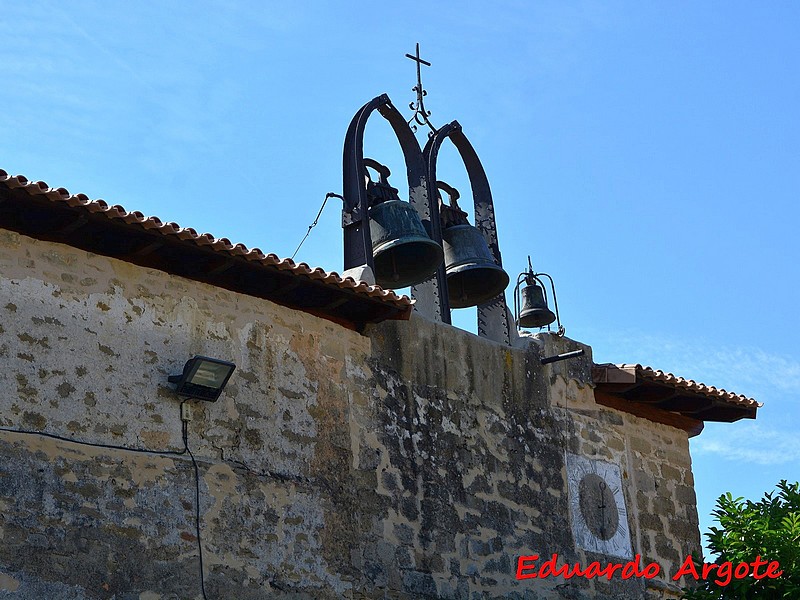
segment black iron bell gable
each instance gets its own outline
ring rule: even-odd
[[[353,116],[345,138],[343,157],[343,199],[342,222],[344,241],[344,270],[368,266],[377,277],[370,223],[370,208],[374,204],[393,199],[394,195],[381,169],[381,164],[364,157],[363,143],[366,123],[375,109],[388,121],[402,149],[407,172],[410,205],[414,207],[429,238],[441,247],[443,236],[438,202],[433,206],[438,196],[436,185],[436,164],[440,147],[448,137],[459,152],[469,177],[474,203],[474,225],[485,240],[495,264],[502,269],[491,189],[481,162],[458,122],[454,121],[432,132],[423,152],[409,124],[394,106],[386,93],[368,102]],[[417,302],[416,310],[435,320],[451,324],[449,295],[445,265],[441,262],[433,277],[424,282],[412,282],[412,296]],[[490,300],[478,305],[478,335],[510,345],[511,336],[509,315],[503,291]],[[365,175],[368,165],[379,172],[379,181],[365,186]]]

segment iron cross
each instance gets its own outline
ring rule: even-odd
[[[420,68],[420,64],[423,64],[427,66],[431,66],[431,63],[424,60],[420,58],[419,51],[419,43],[416,43],[416,55],[405,54],[405,56],[417,62],[417,67],[418,77],[419,79]]]
[[[419,43],[416,43],[416,55],[405,54],[405,56],[416,62],[417,78],[417,85],[412,89],[417,95],[417,99],[416,103],[413,102],[408,105],[414,111],[414,115],[409,119],[409,123],[415,132],[417,127],[410,122],[414,121],[419,125],[427,125],[431,130],[431,134],[437,130],[429,121],[430,111],[425,110],[423,98],[427,93],[423,88],[421,81],[421,65],[431,66],[431,63],[420,58]]]

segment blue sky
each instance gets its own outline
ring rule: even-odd
[[[755,499],[783,478],[800,480],[800,376],[797,224],[800,216],[800,35],[800,4],[789,2],[502,2],[382,3],[169,1],[128,3],[0,0],[0,63],[2,67],[0,168],[285,256],[291,255],[328,191],[340,192],[343,133],[356,109],[384,91],[402,111],[413,100],[414,66],[405,56],[420,41],[423,57],[434,64],[423,72],[427,107],[436,126],[458,119],[484,163],[494,196],[503,262],[513,279],[530,253],[536,268],[555,277],[566,335],[592,345],[596,362],[637,362],[751,396],[765,403],[757,421],[709,426],[692,444],[701,523],[705,530],[715,498],[725,491]],[[297,259],[334,271],[342,268],[340,208],[333,199]],[[369,126],[366,152],[403,174],[402,158],[386,124],[376,116]],[[469,197],[467,180],[453,150],[444,147],[438,173]],[[457,311],[456,324],[474,330],[474,310]]]

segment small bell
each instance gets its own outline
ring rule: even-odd
[[[546,326],[552,323],[556,320],[556,316],[548,307],[544,297],[544,290],[534,282],[530,282],[528,285],[520,290],[522,299],[521,308],[518,320],[518,326],[526,328],[538,328]]]
[[[564,335],[565,330],[560,321],[554,283],[551,276],[546,273],[534,273],[528,256],[528,271],[521,273],[518,277],[514,292],[515,315],[518,327],[527,328],[536,328],[549,327],[555,320],[558,324],[557,335]],[[549,309],[547,302],[547,293],[541,278],[549,278],[555,310],[555,313]],[[524,283],[525,287],[519,288]]]

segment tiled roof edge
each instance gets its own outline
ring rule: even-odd
[[[192,228],[184,228],[174,222],[164,223],[157,217],[153,216],[148,217],[138,211],[128,212],[120,205],[110,205],[102,199],[91,200],[84,194],[72,194],[65,188],[54,188],[42,181],[32,182],[22,175],[11,176],[4,170],[0,168],[0,182],[10,189],[23,188],[28,194],[44,197],[55,203],[64,203],[68,206],[85,210],[90,213],[100,214],[112,220],[117,220],[131,226],[137,226],[147,230],[155,230],[164,235],[173,237],[183,242],[208,247],[217,252],[231,256],[240,256],[249,261],[253,261],[333,286],[377,299],[401,309],[409,309],[414,302],[407,296],[397,294],[392,290],[387,290],[378,286],[356,281],[351,277],[343,277],[334,271],[328,272],[318,267],[312,267],[303,262],[297,263],[287,258],[282,259],[274,254],[265,254],[258,248],[248,248],[242,244],[233,244],[228,238],[216,238],[210,233],[199,234]]]
[[[639,364],[612,364],[596,365],[600,367],[611,366],[633,373],[636,377],[665,384],[688,391],[701,394],[735,404],[758,409],[764,405],[747,396],[733,393],[721,388],[710,386],[663,371]]]

